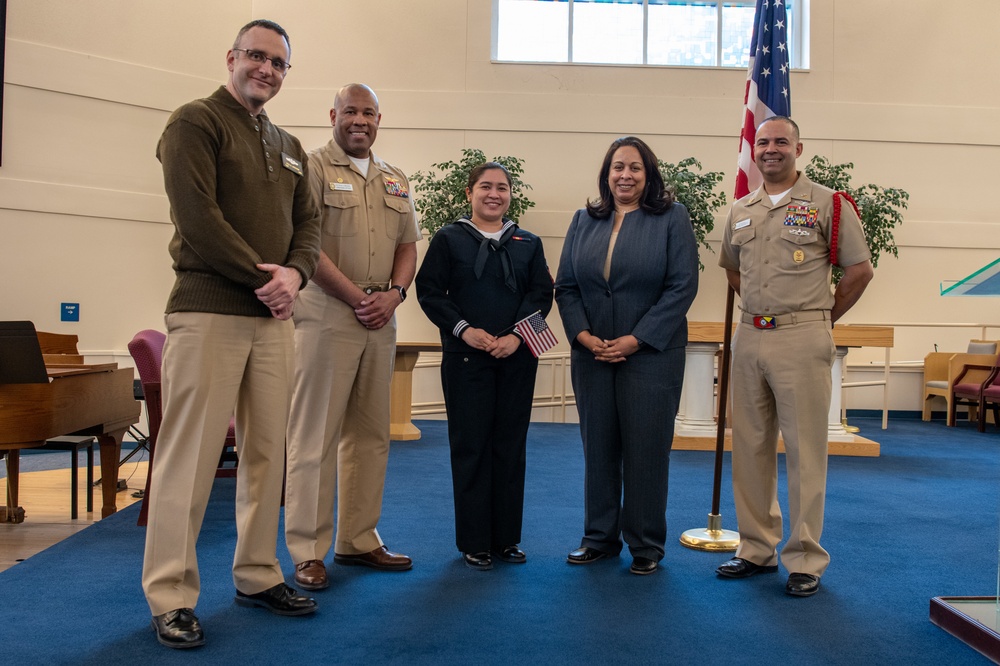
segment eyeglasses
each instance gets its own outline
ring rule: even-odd
[[[270,62],[272,67],[277,73],[285,74],[291,68],[290,64],[278,58],[270,58],[263,52],[251,49],[239,48],[233,48],[232,51],[243,51],[250,60],[257,64],[262,64],[266,61]]]

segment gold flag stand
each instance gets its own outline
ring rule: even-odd
[[[733,319],[733,312],[735,293],[731,285],[727,292],[727,299],[723,340],[723,353],[719,371],[718,411],[712,510],[708,515],[708,524],[706,529],[693,529],[685,531],[679,540],[683,546],[697,550],[720,552],[735,551],[739,544],[739,533],[721,528],[722,518],[720,514],[720,504],[722,463],[725,439],[726,409],[728,402],[728,385]]]

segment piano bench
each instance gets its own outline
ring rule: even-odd
[[[91,436],[71,436],[55,437],[47,440],[38,450],[69,451],[72,459],[71,480],[71,519],[78,519],[78,476],[79,450],[85,448],[87,452],[87,512],[93,512],[93,487],[94,483],[93,474],[95,437]]]

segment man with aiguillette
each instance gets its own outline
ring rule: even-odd
[[[763,177],[763,186],[734,203],[726,224],[719,262],[735,292],[740,295],[742,312],[733,350],[733,433],[732,476],[740,543],[735,557],[716,568],[719,577],[740,579],[778,571],[777,547],[782,538],[782,516],[777,497],[777,447],[779,429],[786,449],[790,533],[779,560],[789,572],[785,593],[802,598],[816,593],[831,557],[819,542],[823,527],[828,451],[828,418],[832,387],[831,370],[836,353],[831,327],[857,302],[873,276],[870,254],[860,220],[848,197],[814,183],[795,169],[803,148],[796,123],[786,116],[773,116],[757,126],[753,158]],[[841,266],[845,272],[834,292],[831,288],[832,263]]]

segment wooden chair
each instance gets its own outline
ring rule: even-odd
[[[149,455],[149,464],[144,492],[137,525],[143,526],[147,524],[148,516],[148,501],[154,460],[155,444],[162,419],[161,380],[162,352],[166,337],[164,333],[147,329],[137,333],[127,347],[135,362],[144,393],[149,427],[148,443]],[[231,418],[216,477],[235,477],[238,463],[236,452],[235,426]]]
[[[993,380],[983,389],[980,400],[979,409],[979,422],[978,427],[980,432],[985,432],[985,417],[987,408],[991,408],[995,427],[1000,428],[1000,372],[997,372],[994,376]]]
[[[983,365],[992,366],[998,358],[998,341],[971,340],[966,353],[942,352],[932,352],[924,358],[924,398],[922,419],[928,422],[931,418],[931,400],[936,396],[944,397],[946,403],[947,425],[953,426],[954,422],[951,398],[956,377],[966,365]]]
[[[985,407],[983,403],[983,391],[994,382],[1000,369],[1000,356],[991,365],[979,364],[966,364],[955,378],[950,401],[949,421],[955,424],[957,407],[961,405],[969,406],[969,421],[977,418],[977,412],[980,433],[984,431],[985,421]]]

